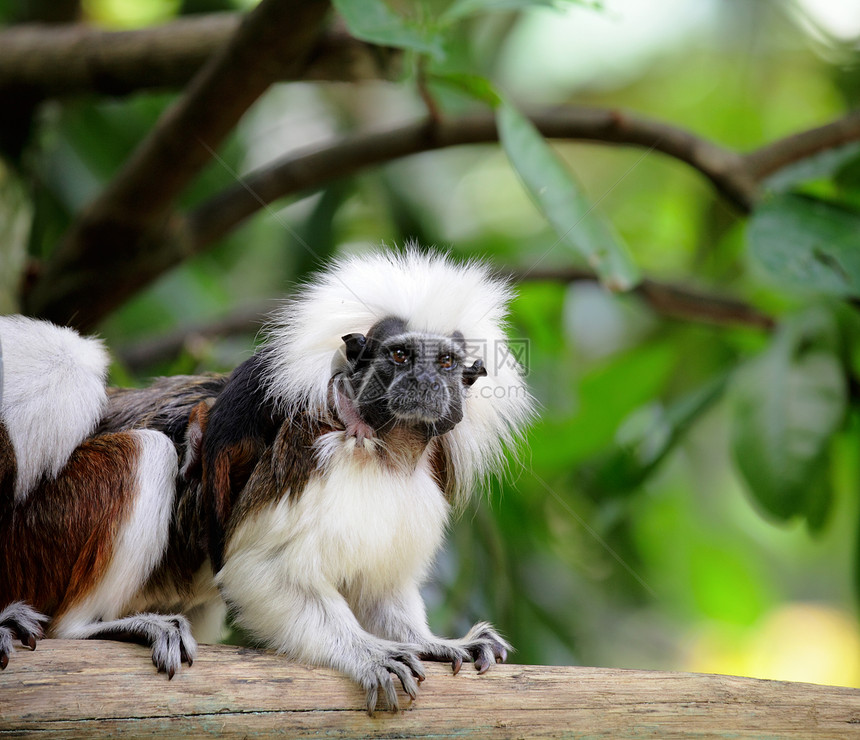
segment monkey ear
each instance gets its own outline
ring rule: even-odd
[[[472,366],[463,370],[462,379],[465,386],[472,386],[479,377],[486,377],[488,374],[483,362],[481,359],[476,359]]]
[[[341,337],[345,344],[346,357],[349,363],[355,365],[359,360],[367,345],[367,339],[363,334],[357,333],[351,333]]]

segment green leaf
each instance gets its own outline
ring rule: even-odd
[[[442,17],[449,21],[457,20],[478,14],[499,11],[520,11],[535,7],[559,8],[565,5],[579,5],[602,10],[603,5],[600,0],[455,0]]]
[[[827,454],[831,439],[842,423],[847,408],[847,389],[841,363],[834,349],[839,334],[832,316],[822,309],[814,309],[783,324],[768,350],[749,365],[738,376],[734,411],[732,449],[735,461],[754,499],[761,508],[780,520],[787,520],[798,515],[807,515],[813,527],[826,517],[829,500]]]
[[[716,377],[667,406],[655,403],[636,409],[619,427],[614,448],[598,462],[596,468],[584,471],[589,483],[601,494],[629,492],[642,484],[656,469],[682,438],[691,425],[723,395],[730,375],[725,373]]]
[[[465,94],[474,99],[495,107],[501,103],[501,99],[490,81],[481,76],[467,73],[449,72],[451,73],[433,73],[428,75],[428,81],[437,83],[451,87]]]
[[[782,286],[838,296],[860,297],[860,213],[831,202],[792,194],[784,194],[771,198],[754,212],[747,228],[747,241],[751,260],[770,278]]]
[[[352,35],[362,40],[381,45],[411,50],[419,53],[428,54],[437,59],[444,58],[443,40],[439,32],[439,23],[431,21],[433,14],[425,2],[415,5],[420,12],[419,18],[410,18],[396,12],[383,0],[334,0],[335,7],[346,23]]]
[[[808,531],[813,535],[820,534],[828,523],[834,500],[834,488],[830,473],[831,454],[828,448],[822,458],[820,468],[814,474],[814,482],[809,488],[806,504],[806,523]]]
[[[497,110],[497,122],[500,140],[510,161],[530,195],[559,235],[559,240],[578,251],[584,256],[606,286],[613,290],[628,290],[638,282],[639,276],[628,251],[610,224],[597,213],[594,206],[584,196],[572,175],[530,121],[508,103],[502,103]]]

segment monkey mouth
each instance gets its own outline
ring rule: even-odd
[[[399,421],[417,421],[429,423],[435,423],[450,415],[451,407],[449,394],[445,388],[437,384],[427,384],[426,386],[418,387],[389,399],[389,408],[391,412]]]

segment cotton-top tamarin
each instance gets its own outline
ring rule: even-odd
[[[429,630],[420,593],[451,513],[485,477],[503,468],[505,450],[521,435],[534,407],[503,334],[510,288],[480,263],[459,264],[444,256],[412,249],[344,259],[317,277],[274,313],[261,349],[229,376],[166,377],[141,390],[103,388],[107,359],[99,342],[30,318],[0,317],[4,375],[0,419],[0,607],[0,658],[4,666],[14,637],[33,647],[43,613],[51,616],[50,635],[134,639],[152,646],[154,664],[171,675],[195,655],[195,640],[217,640],[226,606],[238,624],[265,645],[296,660],[339,669],[364,687],[369,712],[380,702],[398,708],[393,675],[412,698],[424,676],[421,659],[451,661],[455,671],[468,659],[482,672],[506,657],[509,646],[488,623],[477,623],[463,639],[440,639]]]

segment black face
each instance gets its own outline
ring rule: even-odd
[[[463,389],[486,372],[479,361],[471,367],[463,367],[463,338],[459,333],[450,337],[408,331],[404,320],[391,317],[378,322],[365,336],[353,334],[344,337],[349,368],[346,372],[347,387],[361,419],[378,432],[399,424],[422,430],[430,437],[450,431],[463,417]]]

